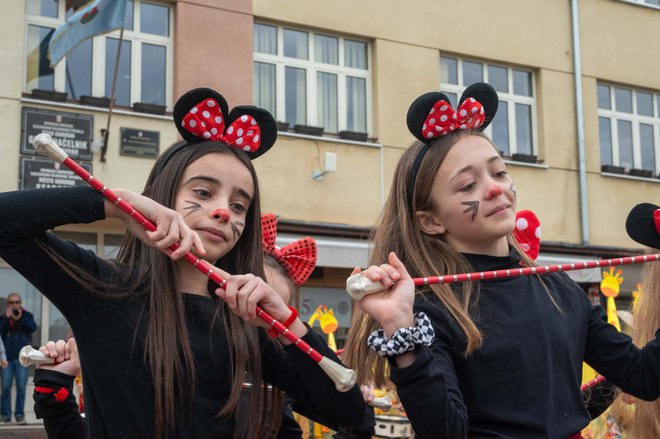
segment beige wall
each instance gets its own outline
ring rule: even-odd
[[[381,206],[381,173],[380,168],[381,148],[324,142],[281,136],[276,146],[264,156],[254,161],[259,177],[262,194],[262,211],[277,213],[284,219],[292,219],[316,222],[328,222],[362,226],[369,226],[374,223]],[[333,152],[337,154],[337,172],[328,174],[321,180],[316,181],[312,177],[314,170],[319,169],[324,152]]]
[[[583,75],[586,76],[633,86],[653,89],[657,92],[660,88],[660,11],[615,0],[581,0],[580,5],[582,37]]]

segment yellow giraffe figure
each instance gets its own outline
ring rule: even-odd
[[[326,305],[320,304],[307,322],[311,328],[317,319],[323,333],[328,335],[328,346],[335,351],[337,350],[334,334],[338,327],[338,321],[334,315],[334,311]]]
[[[618,270],[614,274],[614,267],[610,267],[609,272],[603,272],[603,278],[600,284],[601,291],[607,298],[607,312],[608,322],[616,327],[619,332],[621,328],[618,316],[616,310],[615,297],[619,296],[620,289],[623,279],[621,276],[622,270]]]
[[[318,321],[321,329],[323,333],[328,335],[328,346],[335,352],[337,349],[334,333],[338,328],[338,321],[334,315],[334,311],[326,305],[320,304],[316,309],[308,321],[309,326],[313,328],[314,322]],[[323,433],[330,433],[330,429],[317,423],[314,423],[314,439],[323,439]]]

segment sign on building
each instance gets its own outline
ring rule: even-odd
[[[72,171],[62,164],[46,159],[37,159],[22,157],[20,161],[20,168],[19,172],[20,182],[20,189],[63,187],[81,186],[87,184]],[[92,170],[91,164],[78,163],[91,174]]]
[[[159,132],[127,128],[121,127],[121,139],[120,154],[122,155],[140,157],[148,157],[150,158],[157,157],[159,153]]]
[[[37,155],[32,143],[35,136],[43,132],[49,134],[55,142],[61,148],[74,160],[92,160],[91,145],[93,134],[93,116],[75,113],[48,110],[35,108],[23,107],[22,111],[21,154]]]

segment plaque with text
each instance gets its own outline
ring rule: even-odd
[[[20,161],[20,168],[19,172],[20,180],[20,189],[50,188],[55,187],[67,187],[88,185],[83,180],[67,167],[59,163],[46,159],[30,158],[22,157]],[[84,169],[91,173],[92,171],[92,164],[79,163]]]
[[[75,113],[22,107],[21,154],[37,155],[32,143],[35,136],[43,132],[49,134],[58,146],[64,150],[73,160],[91,160],[92,156],[91,149],[91,144],[93,133],[93,116]]]
[[[122,155],[140,157],[146,157],[153,158],[159,156],[159,132],[142,130],[127,128],[121,128],[121,141],[120,154]]]

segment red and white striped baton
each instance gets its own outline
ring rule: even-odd
[[[581,391],[585,392],[583,391],[589,390],[599,384],[605,381],[605,377],[601,375],[597,375],[595,378],[581,385]]]
[[[590,261],[544,266],[525,267],[490,271],[418,278],[413,279],[415,286],[421,286],[437,284],[443,284],[468,281],[474,281],[516,277],[528,275],[567,271],[612,266],[635,264],[656,261],[660,261],[660,253],[647,255],[634,256],[595,261]],[[366,295],[377,293],[389,289],[380,283],[372,281],[357,273],[347,279],[346,288],[349,295],[355,300],[359,301]]]
[[[115,204],[144,227],[148,231],[153,231],[157,229],[156,225],[125,201],[120,198],[116,194],[74,161],[54,142],[50,135],[42,133],[35,137],[33,144],[37,152],[65,165],[111,202]],[[265,311],[257,305],[256,312],[258,316],[279,334],[284,336],[319,365],[326,374],[335,384],[338,391],[344,392],[350,390],[356,383],[356,373],[351,369],[346,368],[321,354]],[[218,285],[223,288],[226,282],[213,268],[211,264],[189,252],[183,258]],[[179,243],[174,243],[168,248],[173,251],[179,248]]]

